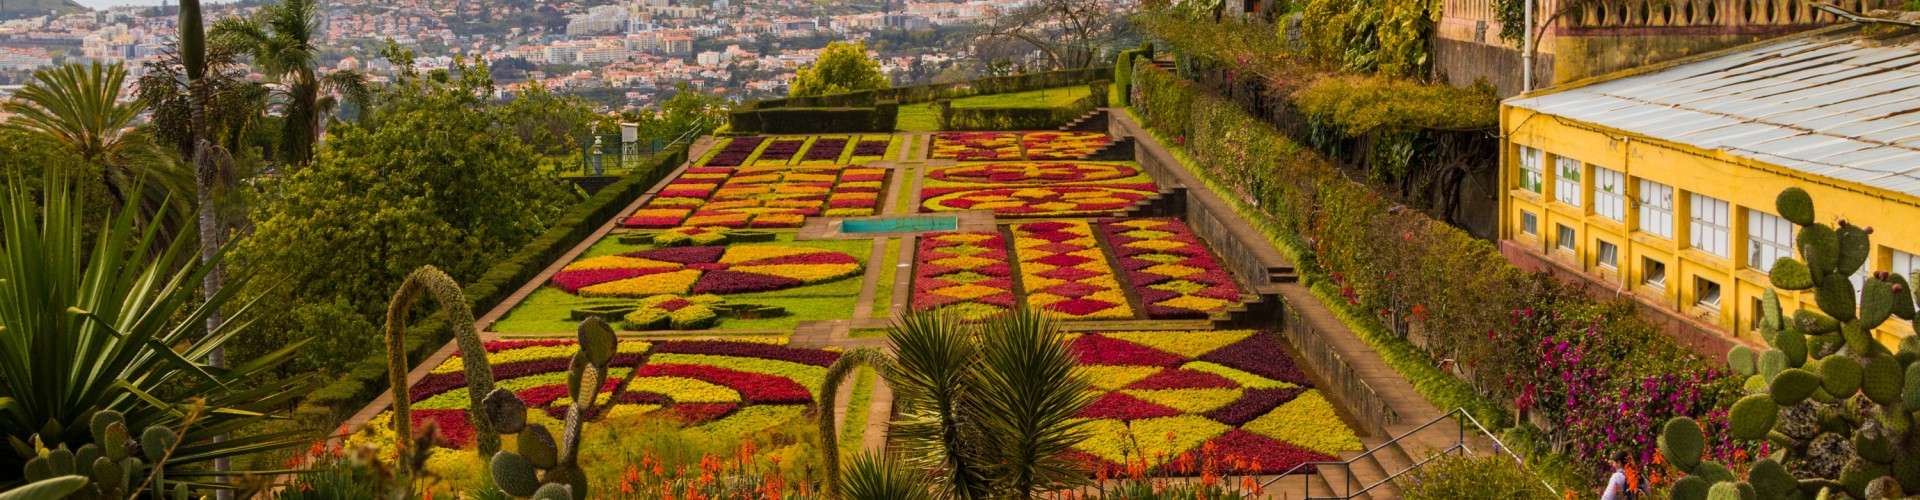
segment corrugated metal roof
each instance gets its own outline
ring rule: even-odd
[[[1850,36],[1832,36],[1781,41],[1705,60],[1535,97],[1517,97],[1506,101],[1510,105],[1651,137],[1728,153],[1816,175],[1920,197],[1920,42],[1909,38],[1894,42]]]

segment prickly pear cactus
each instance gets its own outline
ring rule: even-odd
[[[26,463],[24,478],[29,482],[70,475],[84,476],[89,480],[80,490],[66,498],[70,500],[99,500],[129,498],[150,474],[155,479],[146,487],[150,497],[160,498],[159,492],[173,490],[185,494],[184,483],[168,483],[162,465],[179,439],[172,429],[159,425],[150,426],[142,431],[137,439],[133,438],[126,427],[124,416],[117,411],[107,410],[95,413],[89,423],[94,442],[69,451],[64,444],[54,449],[38,448],[37,456]],[[36,448],[40,440],[35,436]]]
[[[486,396],[481,405],[485,417],[498,432],[517,434],[518,448],[513,451],[502,450],[492,456],[488,471],[496,486],[507,495],[543,500],[568,500],[588,497],[585,475],[577,463],[579,444],[586,418],[592,411],[604,381],[605,372],[615,350],[617,340],[610,325],[597,317],[590,317],[579,325],[578,344],[581,348],[574,356],[569,373],[569,387],[573,397],[559,440],[544,425],[526,422],[527,405],[514,393],[505,389],[496,389]]]
[[[1674,500],[1851,498],[1864,500],[1897,499],[1920,489],[1920,377],[1920,339],[1908,337],[1895,352],[1874,339],[1872,331],[1889,321],[1913,321],[1919,296],[1911,283],[1920,282],[1920,272],[1910,278],[1876,271],[1857,288],[1849,279],[1865,265],[1872,250],[1871,230],[1841,220],[1831,227],[1818,221],[1810,195],[1797,187],[1779,194],[1775,210],[1799,227],[1796,244],[1800,258],[1781,258],[1769,273],[1774,288],[1790,291],[1811,290],[1813,299],[1791,315],[1782,311],[1778,292],[1768,291],[1762,298],[1760,329],[1770,348],[1758,353],[1740,346],[1728,355],[1730,369],[1765,383],[1732,406],[1729,418],[1733,438],[1771,443],[1772,454],[1755,462],[1743,481],[1719,464],[1702,459],[1700,427],[1690,419],[1673,419],[1662,430],[1658,448],[1668,462],[1688,475],[1671,488]]]

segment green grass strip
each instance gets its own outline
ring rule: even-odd
[[[848,411],[841,429],[840,449],[843,454],[858,452],[862,447],[869,416],[876,376],[872,369],[863,367],[858,370],[851,395],[848,399]]]
[[[872,304],[872,315],[879,317],[887,317],[892,300],[899,260],[898,256],[901,243],[901,238],[888,238],[883,255],[878,260],[881,266],[880,272]]]

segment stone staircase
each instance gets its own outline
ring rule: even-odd
[[[1104,132],[1108,130],[1109,122],[1107,110],[1103,109],[1095,109],[1058,127],[1058,131]]]
[[[1133,137],[1114,137],[1110,143],[1101,147],[1086,155],[1081,159],[1096,161],[1131,161],[1135,159],[1135,141]]]
[[[1467,448],[1478,454],[1501,453],[1493,440],[1475,428],[1463,433],[1453,419],[1456,413],[1450,412],[1438,419],[1421,425],[1405,425],[1389,426],[1386,431],[1395,438],[1383,436],[1368,437],[1361,440],[1366,451],[1347,452],[1339,456],[1344,465],[1319,465],[1315,474],[1299,474],[1271,477],[1266,492],[1274,498],[1307,499],[1337,498],[1378,499],[1400,498],[1400,491],[1395,481],[1405,480],[1403,474],[1417,467],[1422,461],[1440,454],[1464,453]]]

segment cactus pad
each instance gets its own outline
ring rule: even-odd
[[[525,458],[512,452],[502,451],[495,454],[488,467],[495,485],[507,494],[519,497],[531,496],[536,491],[540,484],[536,470]]]
[[[1855,288],[1847,275],[1834,274],[1822,279],[1815,288],[1815,302],[1821,311],[1841,322],[1850,322],[1856,318]]]
[[[1862,228],[1858,226],[1843,226],[1836,230],[1837,241],[1839,246],[1838,266],[1835,273],[1840,276],[1850,276],[1857,272],[1865,263],[1870,256],[1872,247],[1870,235]]]
[[[164,459],[172,450],[177,438],[173,431],[163,426],[156,425],[147,427],[142,433],[140,440],[140,448],[145,458],[149,461],[158,463]]]
[[[1816,220],[1813,202],[1809,193],[1798,187],[1791,187],[1784,190],[1776,196],[1776,212],[1789,221],[1797,225],[1804,226],[1813,224]]]
[[[1891,471],[1886,465],[1877,463],[1855,456],[1852,460],[1848,461],[1841,471],[1839,477],[1839,481],[1854,498],[1866,498],[1865,493],[1867,484],[1875,479],[1890,475]]]
[[[1840,327],[1840,322],[1829,316],[1810,309],[1800,309],[1795,312],[1794,317],[1795,323],[1809,335],[1820,335],[1838,331]]]
[[[1785,356],[1787,366],[1791,368],[1799,368],[1805,366],[1807,362],[1808,352],[1807,340],[1801,329],[1797,327],[1790,327],[1782,330],[1773,337],[1771,344]]]
[[[1871,332],[1860,327],[1857,323],[1850,322],[1842,324],[1841,337],[1849,353],[1859,356],[1864,356],[1872,352],[1878,343],[1874,341]]]
[[[604,320],[597,317],[590,317],[580,323],[578,330],[578,342],[580,346],[580,352],[586,355],[587,361],[597,366],[605,367],[610,361],[615,352],[617,340],[612,327]]]
[[[130,433],[123,422],[111,422],[105,427],[104,437],[98,441],[102,446],[102,450],[106,456],[116,462],[129,458],[131,454],[129,449]]]
[[[1773,349],[1769,349],[1760,353],[1758,365],[1758,371],[1760,376],[1770,379],[1776,376],[1782,371],[1788,368],[1787,363],[1787,356],[1779,350]]]
[[[502,433],[519,433],[526,424],[526,416],[527,406],[513,391],[502,388],[496,388],[485,397],[482,403],[484,415],[491,421],[495,430]]]
[[[1732,371],[1744,377],[1749,377],[1757,374],[1757,369],[1753,351],[1745,345],[1736,345],[1727,352],[1727,364]]]
[[[1711,486],[1707,495],[1707,500],[1742,500],[1739,490],[1735,483],[1729,482],[1721,482]]]
[[[1892,315],[1896,295],[1892,290],[1893,284],[1889,281],[1874,279],[1866,279],[1860,291],[1859,314],[1858,322],[1862,328],[1871,329],[1878,327]]]
[[[1818,375],[1802,369],[1788,369],[1780,373],[1777,377],[1773,378],[1768,391],[1778,405],[1791,406],[1801,403],[1815,391],[1821,387],[1821,381]]]
[[[539,488],[530,498],[530,500],[572,500],[571,490],[569,486],[560,484],[546,484]]]
[[[1782,257],[1777,260],[1769,273],[1770,281],[1775,288],[1786,290],[1805,290],[1813,287],[1814,283],[1811,273],[1805,265],[1790,257]]]
[[[1836,273],[1839,260],[1839,245],[1835,231],[1831,227],[1817,223],[1804,226],[1796,236],[1796,246],[1815,283],[1820,283],[1827,277]]]
[[[1699,463],[1703,450],[1704,436],[1697,423],[1690,418],[1680,417],[1668,421],[1657,439],[1657,448],[1668,462],[1682,470],[1693,470]]]
[[[1837,398],[1844,398],[1851,397],[1858,389],[1861,380],[1862,368],[1853,358],[1845,356],[1830,356],[1821,360],[1820,367],[1820,374],[1825,392]]]
[[[1794,491],[1798,486],[1796,478],[1777,460],[1770,458],[1766,458],[1755,462],[1749,472],[1747,478],[1749,483],[1764,496],[1772,495],[1776,498],[1786,498],[1788,493]]]
[[[102,442],[108,433],[107,427],[114,423],[122,423],[124,426],[124,415],[118,411],[110,410],[103,410],[94,414],[90,420],[90,430],[92,438],[97,442]],[[117,445],[122,443],[100,443],[103,448],[109,444]]]
[[[1920,411],[1920,363],[1912,363],[1907,366],[1904,373],[1904,380],[1902,392],[1903,405],[1902,410],[1908,412]]]
[[[1891,311],[1894,316],[1904,320],[1913,320],[1915,312],[1914,297],[1912,293],[1913,286],[1906,277],[1895,273],[1890,273],[1886,279],[1896,288],[1892,301]]]
[[[540,469],[550,469],[558,466],[558,448],[552,435],[545,426],[536,423],[524,427],[518,434],[518,449],[521,455],[533,466]]]
[[[1890,356],[1881,355],[1872,357],[1863,367],[1861,386],[1862,392],[1874,402],[1884,405],[1889,405],[1898,403],[1902,393],[1902,388],[1905,376],[1898,361]]]
[[[1713,484],[1697,476],[1687,476],[1681,478],[1673,483],[1670,493],[1671,500],[1705,500]]]
[[[1764,438],[1768,431],[1772,429],[1778,414],[1778,406],[1769,395],[1757,394],[1744,397],[1737,401],[1731,409],[1729,431],[1735,437],[1747,440],[1756,440]]]

